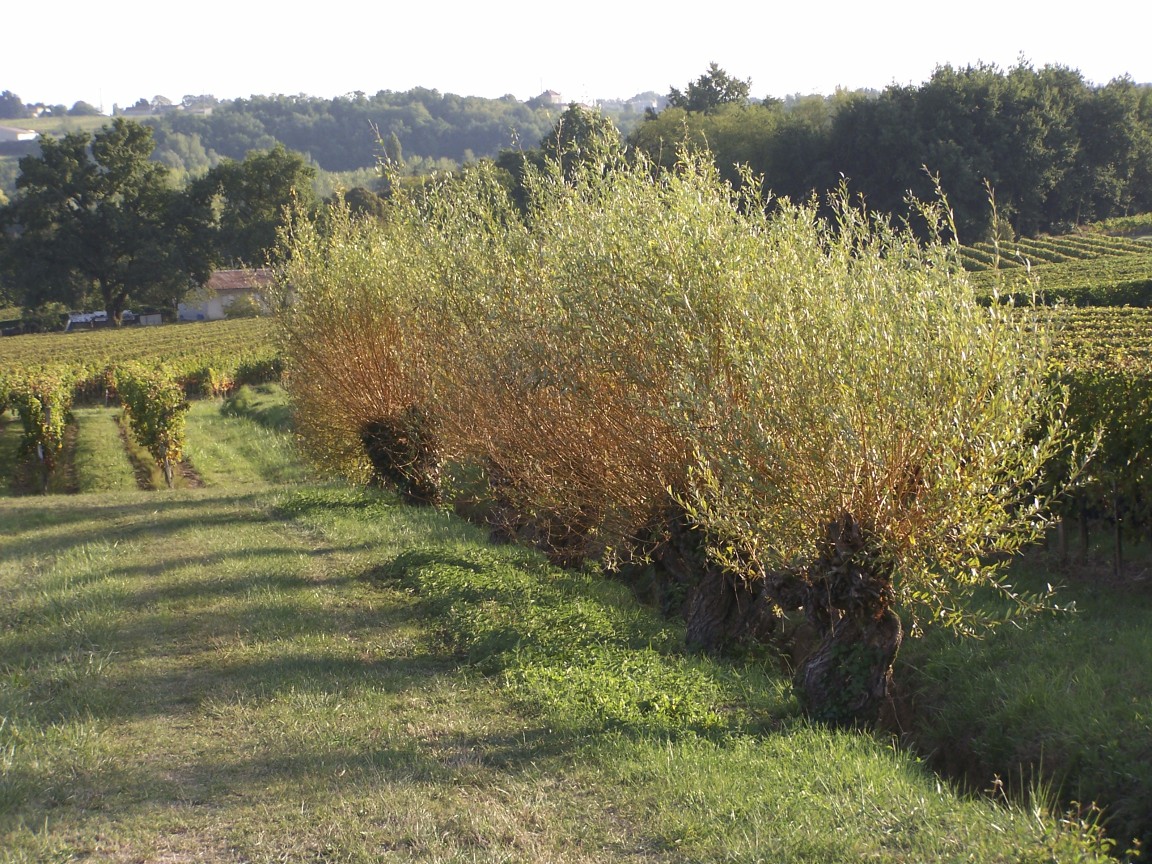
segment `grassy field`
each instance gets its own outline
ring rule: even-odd
[[[189,420],[189,453],[202,485],[160,492],[138,490],[109,408],[79,413],[72,472],[80,493],[0,497],[0,861],[331,861],[748,861],[1083,861],[1098,856],[1077,822],[1034,802],[960,793],[886,736],[826,731],[798,718],[785,676],[768,657],[725,663],[682,653],[679,628],[636,605],[623,587],[592,575],[555,570],[524,549],[490,546],[477,529],[448,514],[404,507],[387,494],[315,482],[292,454],[281,393],[255,389],[226,417],[217,401],[198,402]]]
[[[79,116],[65,116],[47,116],[36,118],[24,118],[5,122],[5,125],[14,126],[19,128],[30,129],[42,134],[61,135],[79,131],[92,132],[112,123],[112,117],[105,115]]]

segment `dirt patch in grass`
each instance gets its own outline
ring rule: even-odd
[[[183,481],[182,485],[191,488],[204,488],[206,484],[195,467],[189,459],[185,458],[178,464],[178,472]]]
[[[132,466],[138,488],[147,491],[152,491],[157,488],[153,480],[154,469],[151,462],[142,457],[140,449],[133,440],[124,423],[118,423],[120,437]]]

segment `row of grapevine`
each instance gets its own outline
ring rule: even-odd
[[[158,328],[136,328],[130,331],[107,330],[73,334],[44,334],[10,337],[0,340],[0,362],[10,377],[26,376],[35,370],[66,370],[73,382],[75,400],[81,403],[99,402],[114,395],[115,369],[127,363],[164,363],[181,383],[188,397],[225,395],[237,386],[277,380],[280,374],[279,357],[272,340],[269,321],[260,319]]]
[[[21,448],[22,457],[37,464],[41,488],[45,490],[60,454],[72,404],[121,400],[134,436],[164,470],[166,479],[171,483],[173,465],[180,459],[183,436],[183,417],[190,396],[223,396],[239,385],[279,380],[281,367],[267,320],[246,320],[197,325],[9,337],[0,340],[0,416],[10,409],[18,416],[24,429]]]
[[[966,269],[977,271],[992,268],[996,266],[1003,268],[1043,266],[1050,263],[1062,263],[1078,260],[1090,260],[1102,257],[1148,254],[1152,249],[1147,243],[1136,239],[1098,235],[1062,235],[1057,237],[1021,238],[1011,242],[996,244],[984,241],[963,247],[962,256]]]
[[[142,364],[130,364],[108,372],[109,381],[120,398],[124,413],[134,437],[162,469],[167,483],[172,487],[174,466],[181,461],[184,442],[184,418],[189,407],[182,384],[172,371],[162,366],[149,367]],[[20,448],[21,461],[36,467],[39,490],[45,492],[58,465],[74,401],[76,375],[61,366],[53,370],[40,370],[0,380],[0,414],[10,407],[18,417],[23,430]]]
[[[172,487],[175,466],[181,461],[185,442],[185,417],[190,406],[180,383],[170,371],[162,367],[150,368],[135,364],[117,370],[115,378],[116,387],[133,434],[139,444],[146,449],[163,472],[167,486]]]
[[[0,414],[5,407],[11,407],[19,417],[23,431],[20,448],[21,454],[25,459],[34,459],[38,467],[39,483],[42,491],[47,490],[49,479],[54,471],[64,443],[64,436],[72,402],[73,382],[66,372],[42,371],[32,375],[0,380]]]
[[[1067,394],[1067,420],[1083,438],[1098,436],[1096,450],[1084,478],[1064,504],[1064,516],[1078,525],[1082,552],[1087,550],[1090,521],[1108,523],[1112,531],[1116,572],[1122,570],[1122,551],[1125,541],[1152,536],[1152,309],[1127,307],[1064,308],[1057,312],[1058,333],[1051,359],[1052,378]]]
[[[1147,466],[1152,455],[1152,280],[1152,243],[1145,239],[1084,233],[1056,237],[1026,238],[1003,244],[979,243],[959,249],[959,260],[979,290],[1019,302],[1035,297],[1056,307],[1057,339],[1051,360],[1053,381],[1067,393],[1067,419],[1083,436],[1099,435],[1099,443],[1087,474],[1065,505],[1065,515],[1079,523],[1082,548],[1087,550],[1089,521],[1109,523],[1113,531],[1117,571],[1121,568],[1120,550],[1126,537],[1152,535],[1152,473]]]
[[[1019,278],[1024,272],[1019,268],[997,271],[989,269],[971,273],[970,278],[978,289],[990,294],[994,286],[999,287],[1002,296],[1028,297],[1035,293],[1047,304],[1062,303],[1077,306],[1152,306],[1152,249],[1140,253],[1075,260],[1030,267],[1025,278]],[[1006,293],[1002,284],[1007,280],[1011,286]]]

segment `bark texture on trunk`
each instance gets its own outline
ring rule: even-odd
[[[441,501],[440,470],[436,439],[430,419],[418,406],[411,406],[395,416],[369,421],[360,431],[361,442],[373,468],[374,480],[394,487],[406,502],[419,505],[436,505]]]
[[[866,530],[848,513],[829,523],[819,558],[808,568],[806,614],[822,638],[817,647],[798,667],[793,683],[802,706],[811,717],[833,725],[868,726],[876,723],[891,694],[892,663],[903,639],[902,623],[893,611],[892,566],[876,554]]]
[[[777,610],[794,610],[801,607],[803,595],[800,573],[788,572],[768,574],[762,573],[751,579],[726,569],[708,557],[704,535],[677,509],[672,509],[663,519],[660,539],[651,556],[659,572],[657,594],[664,614],[680,614],[686,621],[686,640],[690,647],[714,653],[732,646],[766,642],[776,636],[780,622]]]
[[[899,616],[887,609],[878,619],[843,618],[827,632],[817,648],[802,662],[795,675],[793,683],[802,708],[814,719],[837,726],[870,726],[876,723],[889,700],[892,690],[892,664],[901,643],[903,634]]]
[[[771,599],[763,589],[763,582],[754,583],[712,566],[705,569],[702,579],[692,591],[688,599],[686,619],[686,640],[689,646],[706,651],[713,652],[730,645],[766,642],[775,632],[779,622]]]

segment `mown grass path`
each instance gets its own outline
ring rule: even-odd
[[[580,806],[581,795],[566,791],[561,810],[548,791],[559,780],[531,767],[533,733],[501,706],[498,694],[447,658],[421,650],[409,600],[359,579],[381,550],[349,537],[333,537],[272,515],[275,496],[186,492],[8,501],[3,506],[5,549],[0,578],[3,665],[0,808],[0,858],[7,860],[327,860],[372,860],[404,848],[451,857],[496,844],[542,860],[558,856],[580,830],[595,831],[598,846],[624,840]],[[490,760],[503,747],[516,751],[517,770],[509,771]],[[587,828],[557,828],[567,820]]]

